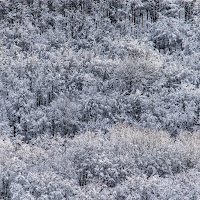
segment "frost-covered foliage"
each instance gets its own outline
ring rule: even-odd
[[[129,127],[119,123],[117,126],[112,127],[106,135],[99,132],[87,132],[71,139],[58,136],[53,138],[44,135],[36,139],[32,139],[29,144],[24,143],[19,140],[12,141],[6,136],[1,136],[0,141],[0,197],[6,199],[26,200],[33,199],[43,200],[46,199],[58,200],[67,199],[124,199],[158,199],[162,200],[169,199],[200,199],[199,176],[200,142],[199,133],[195,133],[191,134],[182,132],[176,140],[170,138],[168,133],[154,130]]]
[[[95,200],[178,199],[200,199],[200,164],[200,137],[200,14],[200,0],[194,0],[14,0],[1,0],[0,5],[0,190],[0,199],[23,200],[62,200],[66,199]]]

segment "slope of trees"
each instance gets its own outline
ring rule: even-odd
[[[0,44],[1,63],[0,80],[1,84],[0,103],[1,114],[0,123],[1,132],[8,133],[12,136],[22,135],[26,141],[43,133],[67,135],[73,137],[76,133],[88,130],[102,130],[106,131],[109,126],[119,121],[134,124],[160,129],[167,129],[171,134],[175,134],[181,129],[191,130],[199,130],[199,55],[200,45],[199,40],[200,36],[199,21],[199,1],[113,1],[109,0],[87,1],[0,1],[1,19],[0,31],[2,36]]]

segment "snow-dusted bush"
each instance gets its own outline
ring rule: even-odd
[[[121,58],[121,59],[117,61],[119,62],[116,67],[117,78],[121,78],[130,85],[130,87],[135,88],[139,87],[140,88],[145,85],[149,85],[149,80],[151,83],[152,79],[154,79],[159,75],[159,71],[162,69],[164,60],[160,54],[142,41],[139,41],[128,38],[125,39],[114,42],[116,42],[113,54],[114,55]],[[128,88],[129,86],[125,86]]]

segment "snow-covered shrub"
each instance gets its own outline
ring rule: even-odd
[[[118,64],[118,66],[116,69],[117,75],[130,85],[130,90],[133,89],[138,88],[142,88],[143,85],[149,85],[153,79],[155,79],[156,75],[157,77],[161,68],[162,70],[163,63],[163,59],[159,53],[154,50],[148,45],[143,42],[140,42],[136,40],[129,39],[119,40],[116,46],[116,50],[115,55],[117,55],[122,58]]]
[[[97,179],[97,180],[101,181],[107,185],[109,187],[113,187],[118,183],[122,181],[123,181],[126,176],[126,174],[124,170],[124,163],[119,160],[118,158],[114,157],[111,156],[113,155],[107,155],[107,151],[109,151],[106,146],[107,142],[103,140],[102,140],[101,136],[97,136],[97,137],[98,142],[92,143],[94,144],[90,143],[94,141],[91,140],[91,138],[95,137],[93,133],[87,133],[83,136],[82,135],[78,141],[80,140],[85,141],[83,144],[79,145],[80,149],[75,151],[74,154],[74,158],[73,158],[75,166],[77,172],[78,180],[80,186],[83,186],[92,182]],[[100,144],[97,143],[100,142]],[[97,146],[94,145],[97,144]]]

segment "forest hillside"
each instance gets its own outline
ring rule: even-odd
[[[114,199],[118,200],[129,199],[200,199],[198,180],[198,147],[200,124],[200,0],[194,0],[14,0],[0,0],[0,141],[2,145],[2,156],[0,176],[0,198],[5,199],[26,200],[30,199],[49,200],[80,199]],[[25,183],[17,183],[17,176],[22,178]],[[33,177],[29,182],[29,175]],[[51,181],[52,185],[47,186]]]

